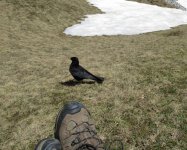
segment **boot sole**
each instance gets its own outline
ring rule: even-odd
[[[35,150],[49,150],[53,149],[57,150],[61,150],[61,146],[59,141],[56,139],[50,138],[46,138],[41,140],[40,140],[36,146],[35,145]]]

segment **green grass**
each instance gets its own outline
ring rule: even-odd
[[[91,112],[96,124],[99,134],[104,140],[118,138],[122,139],[127,149],[176,149],[185,150],[187,146],[187,116],[186,112],[187,108],[186,102],[187,92],[187,26],[181,26],[170,30],[131,36],[72,37],[63,34],[63,30],[70,25],[74,24],[86,14],[100,13],[100,11],[93,7],[89,6],[85,0],[60,0],[52,0],[49,2],[42,0],[35,1],[23,0],[10,1],[6,0],[1,0],[0,5],[1,14],[0,17],[0,78],[0,149],[16,150],[21,149],[33,149],[38,140],[49,136],[53,137],[53,130],[56,114],[66,101],[77,100],[85,104]],[[84,84],[73,86],[65,86],[59,83],[73,79],[68,70],[71,56],[76,56],[80,58],[80,63],[92,72],[98,75],[104,76],[106,80],[102,85],[98,84]]]

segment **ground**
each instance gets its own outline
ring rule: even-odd
[[[0,5],[1,14],[0,19],[0,84],[0,146],[2,149],[13,150],[25,149],[32,150],[39,139],[53,136],[54,121],[59,109],[67,102],[73,100],[77,100],[85,104],[89,109],[95,122],[99,134],[103,140],[118,138],[122,139],[127,149],[177,149],[184,150],[187,146],[187,121],[186,106],[187,89],[187,25],[177,27],[170,30],[138,35],[132,36],[112,36],[78,37],[66,36],[63,32],[65,28],[74,24],[86,14],[100,13],[100,11],[93,7],[89,6],[85,0],[60,0],[62,1],[54,0],[49,1],[39,0],[1,0]],[[102,84],[84,84],[74,85],[64,84],[73,79],[69,72],[70,57],[77,56],[80,60],[81,65],[97,75],[104,76],[106,81]]]
[[[165,2],[165,0],[131,0],[129,1],[134,1],[142,3],[150,4],[159,6],[164,7],[174,8],[173,7],[173,6]]]

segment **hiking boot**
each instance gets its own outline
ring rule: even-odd
[[[104,150],[103,145],[101,140],[98,136],[96,132],[95,126],[90,117],[90,114],[83,104],[76,102],[71,102],[67,104],[66,104],[62,110],[59,113],[56,119],[54,135],[56,139],[57,139],[61,142],[62,150]]]
[[[60,142],[56,139],[51,138],[48,138],[44,139],[38,142],[38,143],[35,148],[35,150],[61,150],[62,149],[61,146]]]

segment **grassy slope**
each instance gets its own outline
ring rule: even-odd
[[[3,149],[32,149],[38,140],[48,136],[52,136],[55,117],[59,108],[66,102],[73,99],[77,99],[84,103],[90,110],[97,126],[99,133],[104,139],[118,137],[123,140],[128,149],[132,148],[137,149],[172,149],[184,149],[187,147],[186,138],[187,133],[186,126],[186,105],[187,89],[186,85],[187,77],[186,71],[187,59],[187,26],[182,26],[171,30],[133,36],[113,36],[91,37],[74,37],[63,35],[64,28],[73,24],[85,14],[100,12],[92,7],[88,6],[85,0],[60,0],[52,0],[49,2],[42,0],[35,1],[23,0],[10,1],[4,0],[0,2],[1,17],[0,15],[0,29],[1,34],[0,39],[0,115],[0,147]],[[73,86],[65,86],[59,83],[72,79],[68,71],[70,60],[70,56],[78,56],[82,64],[91,71],[99,75],[102,75],[107,78],[103,85],[91,84],[84,84]]]

